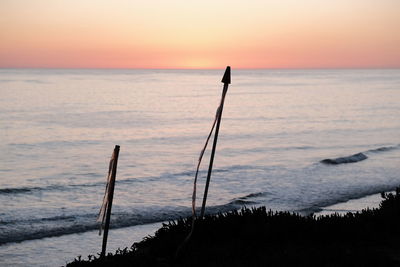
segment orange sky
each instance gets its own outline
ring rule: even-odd
[[[235,0],[155,0],[149,1],[119,0],[0,0],[0,67],[93,68],[223,68],[227,65],[238,68],[400,68],[400,0],[394,0]]]

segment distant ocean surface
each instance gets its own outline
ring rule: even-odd
[[[110,250],[118,246],[130,246],[135,240],[133,232],[147,234],[157,228],[160,222],[190,215],[192,187],[198,157],[214,118],[222,90],[223,70],[29,70],[0,69],[0,265],[62,265],[79,255],[96,254],[101,247],[96,220],[104,192],[109,160],[115,144],[121,146],[109,239],[112,244]],[[227,94],[207,203],[207,211],[213,213],[249,206],[264,205],[274,210],[286,210],[304,213],[317,212],[327,206],[393,189],[400,184],[400,70],[238,70],[232,69],[232,81]],[[209,154],[205,154],[199,179],[197,204],[201,204]],[[366,158],[357,162],[338,164],[321,163],[325,159],[345,158],[361,152]]]

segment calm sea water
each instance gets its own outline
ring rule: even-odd
[[[135,239],[133,232],[147,234],[159,226],[158,222],[190,215],[191,196],[195,168],[199,154],[212,123],[222,90],[222,70],[17,70],[1,69],[0,74],[0,231],[0,264],[27,265],[61,265],[79,255],[96,254],[100,249],[100,238],[96,236],[96,219],[103,196],[108,162],[115,144],[121,145],[112,217],[110,238],[111,248],[130,245]],[[318,211],[324,207],[388,190],[400,186],[400,70],[232,70],[232,83],[227,94],[206,211],[215,212],[236,209],[242,206],[263,205],[275,210],[287,210],[307,213]],[[349,156],[360,152],[369,158],[355,163],[332,165],[322,164],[321,160]],[[198,187],[203,189],[208,161],[208,153],[204,161]],[[201,203],[201,191],[197,202]]]

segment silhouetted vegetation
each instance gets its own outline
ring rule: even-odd
[[[108,254],[104,261],[100,261],[98,257],[90,256],[89,260],[76,259],[67,266],[400,266],[400,189],[396,189],[396,194],[382,193],[383,200],[378,209],[368,209],[355,213],[348,213],[344,215],[335,214],[317,217],[312,215],[307,217],[287,212],[272,212],[264,207],[240,210],[205,217],[196,221],[195,228],[191,239],[175,258],[177,249],[191,229],[191,219],[187,218],[165,224],[152,236],[146,237],[143,241],[136,243],[129,249],[119,250],[114,254]]]

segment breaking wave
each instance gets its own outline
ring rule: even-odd
[[[398,146],[380,147],[375,149],[371,149],[364,152],[362,152],[348,156],[335,158],[332,159],[330,158],[322,160],[319,162],[326,164],[330,164],[334,165],[348,163],[353,163],[365,160],[369,157],[365,154],[372,153],[377,153],[391,151],[400,148],[400,145],[396,145]]]
[[[46,238],[97,230],[99,229],[99,223],[96,222],[97,214],[75,214],[64,216],[57,216],[45,218],[37,218],[20,220],[4,221],[0,221],[0,225],[12,225],[9,230],[0,232],[0,246],[7,243]],[[148,208],[140,210],[133,210],[129,212],[113,212],[111,219],[111,224],[113,229],[153,223],[169,221],[185,217],[191,216],[191,207],[158,207],[156,208]],[[229,203],[225,205],[209,206],[206,210],[206,214],[213,214],[221,212],[226,212],[231,210],[240,208],[239,205]]]
[[[358,153],[353,155],[345,157],[341,157],[333,159],[325,159],[320,162],[326,164],[330,164],[337,165],[335,164],[353,163],[358,162],[364,160],[368,158],[365,154],[361,153]]]
[[[397,149],[399,149],[400,148],[400,144],[396,146],[380,147],[376,149],[372,149],[365,152],[367,153],[375,153],[384,152],[391,151]]]

